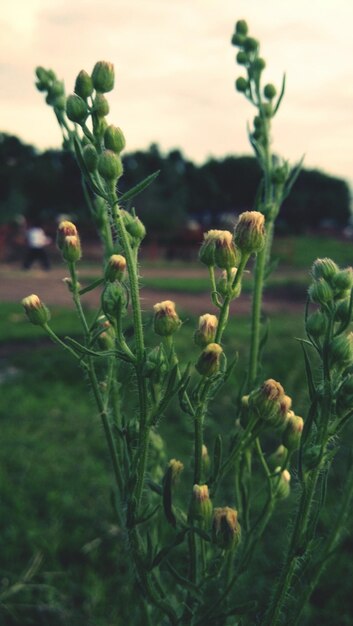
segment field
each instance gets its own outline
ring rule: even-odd
[[[139,626],[146,623],[138,600],[142,591],[133,588],[124,538],[115,520],[110,464],[98,419],[86,384],[77,365],[49,342],[40,329],[27,323],[13,293],[8,302],[5,289],[0,308],[0,413],[1,417],[0,480],[1,513],[0,520],[0,624],[7,626],[80,626],[120,626],[124,624]],[[273,311],[269,327],[269,337],[264,354],[264,378],[270,376],[281,381],[287,392],[294,399],[297,412],[304,417],[307,398],[301,348],[296,338],[304,336],[301,308],[305,299],[309,265],[316,256],[332,256],[345,265],[351,257],[352,244],[325,240],[293,240],[290,245],[279,242],[277,252],[282,264],[269,285],[268,313]],[[342,553],[332,561],[303,624],[314,626],[318,621],[325,626],[336,624],[347,626],[353,622],[350,606],[353,540],[347,535]],[[185,304],[187,292],[207,307],[206,281],[200,272],[188,281],[184,264],[172,266],[168,278],[160,268],[149,264],[144,282],[147,297],[177,298],[183,325],[177,336],[177,350],[196,359],[196,350],[190,356],[190,339],[200,310],[189,310]],[[226,435],[233,421],[232,404],[246,366],[245,353],[249,333],[246,286],[243,309],[232,320],[225,338],[227,353],[238,352],[239,356],[233,379],[209,414],[205,440],[212,446],[215,422]],[[166,450],[161,450],[156,439],[152,453],[160,457],[161,465],[176,455],[188,464],[191,442],[190,424],[180,421],[178,410],[172,405],[160,426],[167,442]],[[265,534],[262,554],[257,557],[271,576],[278,569],[280,556],[281,511]],[[68,308],[51,302],[53,328],[59,334],[77,337],[79,332],[78,319]],[[345,469],[345,455],[337,460],[330,486],[329,506],[334,510],[335,493],[339,495],[341,482]],[[28,281],[46,287],[42,277],[32,274],[25,285],[13,277],[10,282],[26,289],[17,299],[30,292]],[[151,326],[151,316],[146,305],[145,327],[151,346],[156,343]],[[265,580],[259,580],[255,592],[262,595],[266,591]],[[96,275],[95,268],[87,267],[87,279]],[[324,514],[323,527],[331,522]],[[40,295],[47,300],[44,288]]]

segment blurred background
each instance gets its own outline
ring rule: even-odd
[[[60,133],[52,112],[34,86],[34,67],[52,67],[71,93],[77,73],[83,68],[90,72],[96,60],[112,60],[116,70],[116,89],[111,93],[109,122],[122,127],[127,141],[120,189],[122,193],[158,169],[158,179],[133,203],[148,232],[141,251],[142,294],[148,343],[155,345],[151,322],[152,304],[163,299],[174,299],[184,323],[177,339],[180,355],[197,359],[190,342],[199,314],[215,312],[210,299],[207,272],[196,260],[205,229],[233,227],[240,212],[253,209],[260,173],[247,140],[246,124],[254,115],[251,105],[234,90],[234,79],[241,74],[230,41],[236,19],[246,18],[267,62],[264,79],[279,87],[286,71],[288,89],[273,124],[274,150],[293,165],[305,154],[304,167],[278,218],[274,250],[277,265],[267,284],[263,314],[269,319],[269,339],[264,355],[264,375],[281,381],[303,418],[308,401],[300,347],[294,338],[303,336],[303,312],[313,259],[328,256],[344,266],[353,264],[352,180],[353,109],[352,104],[353,4],[348,0],[278,1],[178,0],[173,4],[158,0],[116,0],[90,1],[14,0],[2,7],[0,134],[0,469],[0,625],[145,625],[127,562],[125,540],[116,524],[110,500],[110,468],[99,423],[79,369],[24,318],[19,301],[29,293],[37,293],[51,309],[53,329],[61,336],[81,336],[63,279],[67,273],[54,244],[57,221],[67,217],[78,225],[84,250],[79,272],[84,286],[100,274],[100,246],[86,208],[77,165],[70,154],[61,150]],[[302,624],[353,624],[350,604],[353,542],[347,533],[343,556],[335,560],[335,580],[327,572]],[[236,377],[209,416],[205,437],[210,446],[221,419],[225,435],[232,426],[238,379],[246,366],[252,272],[247,273],[241,297],[235,304],[225,349],[240,352]],[[192,438],[191,429],[172,406],[162,424],[165,447],[156,436],[152,453],[162,468],[173,455],[188,465]],[[259,565],[269,578],[276,575],[281,556],[281,540],[277,544],[274,563],[272,535],[281,536],[282,512],[265,536]],[[26,229],[39,224],[47,235],[45,264],[36,259],[28,268]],[[330,489],[339,493],[345,466],[345,454],[336,464]],[[84,296],[87,315],[92,317],[100,296],[99,289]],[[257,581],[256,594],[267,594],[266,579]],[[330,522],[329,513],[323,517],[322,530]],[[327,504],[334,507],[334,494]]]

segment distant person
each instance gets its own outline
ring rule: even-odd
[[[50,261],[45,247],[50,244],[51,240],[45,233],[42,227],[38,224],[34,224],[26,230],[26,236],[27,249],[23,264],[23,269],[29,269],[35,261],[39,262],[44,270],[50,270]]]

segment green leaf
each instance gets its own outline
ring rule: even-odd
[[[98,286],[104,283],[104,278],[101,278],[96,280],[89,285],[79,290],[78,294],[82,295],[94,289]]]
[[[175,528],[176,526],[176,519],[172,509],[172,468],[169,466],[164,475],[163,480],[163,506],[165,515],[168,522]]]
[[[169,561],[166,564],[168,569],[172,575],[179,584],[185,588],[195,597],[202,602],[203,596],[198,587],[190,581],[177,572],[175,568],[171,565]]]
[[[213,482],[217,480],[222,462],[223,450],[222,438],[220,434],[218,434],[215,441],[214,447],[213,458],[212,481]]]
[[[272,115],[274,117],[278,110],[282,100],[285,92],[286,80],[286,76],[284,73],[282,81],[281,91],[280,93]]]
[[[104,352],[97,352],[86,347],[81,344],[73,339],[69,337],[65,337],[65,340],[80,353],[83,355],[98,357],[103,357],[105,358],[109,356],[115,356],[122,360],[130,363],[131,361],[130,357],[123,352],[115,350],[108,350]]]
[[[152,518],[158,511],[160,507],[160,503],[151,510],[147,510],[150,508],[148,506],[135,521],[135,525],[141,524],[146,522]]]
[[[182,543],[188,530],[184,529],[178,533],[175,537],[174,541],[170,544],[161,549],[157,554],[153,560],[151,569],[158,566],[167,555],[177,546]]]
[[[119,199],[119,204],[130,200],[139,194],[152,184],[159,174],[161,170],[159,170],[148,176],[142,181],[132,188],[123,194]]]
[[[282,202],[290,193],[292,188],[298,177],[302,168],[303,163],[305,156],[304,154],[302,157],[295,167],[292,169],[290,174],[285,184],[282,194],[282,199],[281,197]]]
[[[310,361],[308,357],[305,345],[307,342],[304,340],[299,340],[303,350],[305,365],[306,375],[308,387],[309,394],[311,402],[313,402],[313,401],[316,396],[316,390],[313,378]]]

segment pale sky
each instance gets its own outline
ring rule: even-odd
[[[1,36],[0,43],[0,131],[17,135],[24,141],[40,148],[59,147],[61,143],[60,133],[52,112],[34,86],[34,68],[38,65],[53,68],[66,85],[67,94],[72,92],[76,75],[82,68],[91,71],[96,61],[105,59],[114,63],[116,72],[116,88],[109,96],[111,109],[108,121],[121,127],[125,133],[128,151],[147,148],[151,142],[157,142],[163,151],[179,147],[187,157],[200,163],[210,156],[222,157],[231,154],[250,154],[245,125],[251,121],[255,110],[234,88],[234,79],[242,73],[235,61],[236,49],[229,44],[236,19],[247,19],[251,35],[261,40],[261,53],[267,62],[264,78],[280,86],[283,72],[287,75],[287,92],[273,126],[274,148],[282,156],[295,163],[305,153],[305,167],[318,168],[351,181],[353,177],[353,0],[11,0],[3,0],[0,17]]]

